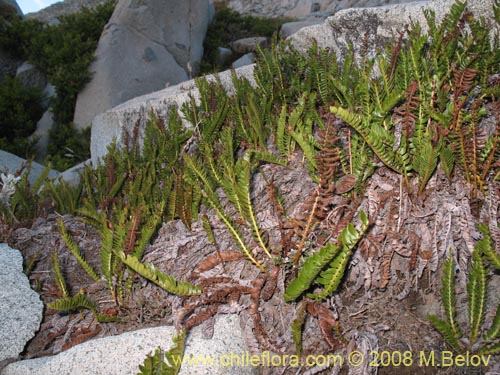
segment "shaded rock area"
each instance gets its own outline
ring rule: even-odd
[[[23,257],[19,251],[11,248],[6,244],[0,244],[0,332],[0,368],[9,360],[15,360],[24,349],[27,342],[34,336],[40,325],[42,319],[43,305],[39,295],[35,291],[31,289],[27,276],[23,273]]]
[[[120,0],[101,37],[96,52],[96,59],[89,69],[94,73],[92,79],[78,96],[74,118],[75,125],[80,129],[89,126],[95,116],[130,99],[185,81],[196,74],[203,52],[203,43],[210,16],[208,0],[147,0],[143,1],[129,0]]]

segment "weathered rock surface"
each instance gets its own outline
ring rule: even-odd
[[[281,37],[283,38],[287,38],[301,29],[305,27],[307,27],[319,24],[323,22],[323,20],[319,19],[317,20],[311,20],[292,22],[288,22],[282,25],[279,32]]]
[[[286,17],[302,19],[308,18],[312,14],[324,16],[332,15],[339,10],[355,7],[371,7],[389,4],[400,3],[407,3],[416,0],[280,0],[276,1],[264,0],[229,0],[227,6],[240,13],[264,17]]]
[[[16,359],[20,353],[24,350],[25,345],[34,335],[39,328],[42,319],[43,305],[38,294],[31,289],[28,278],[23,272],[23,259],[19,251],[11,248],[6,244],[0,244],[0,348],[0,368],[2,367],[2,363],[11,359]]]
[[[13,154],[0,150],[0,171],[6,172],[13,173],[20,169],[23,164],[26,164],[26,160]],[[29,180],[32,185],[44,169],[44,166],[35,162],[32,162],[29,176]],[[58,172],[54,170],[49,171],[49,177],[56,177],[58,174]]]
[[[139,141],[142,141],[142,134],[149,116],[150,112],[154,112],[158,117],[167,119],[173,108],[180,108],[182,104],[189,100],[189,95],[192,95],[195,99],[199,99],[199,93],[194,80],[190,80],[181,84],[150,94],[135,98],[95,117],[92,123],[91,148],[92,163],[96,165],[100,159],[106,155],[108,145],[116,139],[118,146],[123,146],[125,134],[130,134],[136,125],[139,124]],[[236,70],[236,74],[240,77],[244,77],[253,82],[253,64]],[[225,71],[218,75],[225,88],[229,90],[233,87],[231,77],[231,71]],[[207,76],[207,79],[213,80],[215,76]]]
[[[36,157],[35,161],[40,163],[44,160],[48,153],[48,147],[50,139],[50,132],[54,125],[54,121],[53,114],[51,110],[47,110],[42,117],[37,123],[36,129],[30,138],[37,138],[38,140],[36,146]]]
[[[5,375],[74,375],[133,375],[137,373],[147,354],[154,352],[159,345],[165,350],[170,349],[175,330],[172,326],[151,328],[130,332],[117,336],[112,336],[83,343],[55,356],[22,361],[10,364],[0,374]],[[221,315],[217,319],[212,340],[203,337],[200,327],[193,328],[187,337],[185,355],[189,358],[213,358],[217,361],[222,356],[229,356],[230,352],[240,356],[246,351],[237,315]],[[181,367],[180,375],[210,375],[219,373],[221,367],[202,365],[197,366],[186,364]],[[237,375],[242,374],[257,374],[255,368],[233,366],[228,373]]]
[[[420,23],[424,34],[427,30],[427,24],[424,15],[424,10],[433,10],[436,14],[436,19],[440,20],[448,13],[455,0],[436,0],[434,1],[416,2],[408,4],[401,4],[363,9],[359,8],[347,9],[340,11],[319,25],[303,28],[289,38],[299,51],[308,51],[314,39],[320,48],[331,48],[340,59],[348,50],[349,43],[353,43],[355,48],[361,46],[364,38],[368,34],[368,40],[366,44],[372,52],[377,48],[392,40],[393,35],[404,29],[404,25],[411,21]],[[478,17],[484,17],[492,23],[493,19],[493,0],[480,0],[469,3],[469,8]]]
[[[239,39],[229,44],[233,51],[239,54],[245,54],[251,52],[255,52],[258,46],[261,48],[265,48],[268,46],[269,42],[268,38],[264,37],[249,37],[247,38]]]
[[[75,125],[80,129],[88,126],[96,115],[132,98],[159,90],[167,86],[183,82],[196,73],[203,54],[203,43],[210,16],[208,0],[120,0],[117,5],[113,14],[100,39],[96,53],[96,59],[89,69],[95,73],[91,81],[78,96],[74,118]]]
[[[232,68],[236,69],[241,67],[253,64],[255,61],[255,57],[254,53],[251,52],[244,55],[232,63]]]

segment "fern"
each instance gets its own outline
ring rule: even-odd
[[[316,294],[311,294],[308,296],[319,299],[323,299],[327,297],[336,290],[343,276],[353,249],[361,238],[368,227],[368,219],[366,215],[363,211],[360,211],[361,227],[358,232],[351,223],[347,227],[343,229],[342,233],[339,238],[339,241],[342,245],[341,249],[330,264],[327,269],[322,272],[316,281],[324,287],[323,291],[318,295]]]
[[[300,358],[302,355],[302,331],[306,316],[306,305],[307,304],[303,303],[299,305],[296,318],[293,321],[291,325],[292,334],[297,354]]]
[[[52,256],[53,270],[54,275],[56,283],[57,286],[63,297],[65,298],[69,296],[68,290],[65,279],[60,266],[59,257],[57,251],[54,251]]]
[[[469,337],[471,346],[475,344],[478,338],[481,325],[485,314],[486,292],[486,272],[481,259],[479,252],[475,251],[473,254],[473,259],[469,275],[469,281],[467,285],[467,290],[469,298],[469,317],[470,333]]]
[[[287,302],[295,300],[307,290],[311,287],[312,283],[316,281],[325,287],[322,293],[309,295],[315,298],[324,298],[335,290],[339,283],[343,275],[351,251],[359,240],[368,227],[368,220],[364,212],[360,210],[360,217],[362,224],[362,229],[358,232],[351,223],[343,231],[338,240],[341,246],[328,243],[317,252],[307,258],[298,275],[286,288],[284,297]],[[323,269],[330,264],[330,268],[323,272],[318,276]]]
[[[154,355],[148,355],[143,364],[139,366],[140,372],[136,375],[177,375],[182,365],[182,358],[184,350],[185,340],[185,331],[182,330],[173,337],[174,346],[166,352],[162,352],[161,348],[157,348]]]
[[[132,255],[126,256],[124,252],[121,252],[117,254],[120,258],[122,262],[135,272],[159,286],[163,289],[172,294],[188,296],[197,295],[201,295],[201,289],[198,287],[184,281],[176,281],[173,277],[158,270],[150,263],[144,264],[140,262],[137,258]]]
[[[101,281],[101,279],[93,268],[85,259],[81,253],[76,243],[68,232],[62,220],[63,219],[58,219],[57,224],[61,235],[66,245],[75,258],[82,267],[93,280],[97,282]]]
[[[99,314],[97,304],[89,297],[84,294],[83,289],[79,293],[72,297],[66,297],[47,304],[48,308],[56,310],[69,311],[82,308],[90,310],[98,321],[103,323],[106,322],[117,321],[118,318],[105,315]]]
[[[483,224],[479,224],[478,229],[483,235],[483,239],[477,242],[476,249],[482,254],[484,254],[490,263],[495,269],[500,270],[500,255],[495,251],[493,246],[492,241],[489,230],[487,226]]]
[[[433,315],[429,315],[428,318],[436,329],[439,331],[449,345],[458,352],[461,352],[462,350],[461,346],[450,325],[446,322],[437,318],[437,316]]]
[[[486,340],[492,340],[496,339],[500,337],[500,303],[497,307],[496,312],[491,325],[490,329],[485,333],[484,338]]]

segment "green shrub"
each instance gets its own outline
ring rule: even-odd
[[[55,87],[57,95],[51,102],[51,107],[54,114],[55,130],[51,132],[51,138],[48,160],[53,162],[53,168],[63,170],[82,160],[86,160],[89,156],[89,136],[75,132],[70,124],[73,118],[77,95],[91,79],[91,74],[88,69],[94,58],[94,52],[103,29],[114,9],[115,1],[109,1],[92,9],[84,8],[77,13],[63,16],[59,19],[60,23],[56,25],[48,25],[36,20],[23,20],[19,17],[14,17],[10,20],[0,20],[0,48],[10,51],[13,56],[27,60],[43,72]]]
[[[18,79],[5,76],[3,81],[0,84],[0,149],[16,154],[24,158],[28,158],[34,154],[34,141],[27,138],[36,130],[37,122],[43,114],[42,97],[42,93],[32,88],[25,88]]]
[[[209,26],[204,42],[204,54],[201,66],[201,73],[206,73],[214,71],[219,71],[227,67],[216,66],[217,47],[229,47],[229,43],[242,38],[260,36],[270,37],[279,30],[282,24],[289,21],[288,19],[272,18],[262,18],[251,16],[243,16],[231,9],[222,7],[217,12],[212,23]]]

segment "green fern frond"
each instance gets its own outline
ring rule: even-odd
[[[454,265],[453,258],[449,257],[451,258],[444,262],[442,281],[442,288],[441,293],[442,301],[445,312],[445,317],[446,321],[450,328],[456,340],[457,340],[463,336],[458,325],[456,321],[456,309],[455,286],[454,278],[455,276],[454,269]]]
[[[306,305],[307,304],[303,303],[299,305],[296,318],[293,321],[291,325],[291,329],[294,343],[297,354],[300,358],[302,355],[302,336],[303,326],[305,321],[306,315]]]
[[[328,243],[318,251],[307,258],[298,275],[286,288],[284,297],[286,302],[290,302],[297,299],[301,295],[310,287],[322,269],[332,261],[339,251],[339,247],[331,243]]]
[[[342,243],[341,249],[329,265],[328,269],[322,272],[316,281],[325,287],[319,295],[311,294],[308,296],[315,298],[322,299],[327,297],[336,290],[343,276],[353,249],[361,238],[368,227],[368,219],[363,211],[360,211],[361,227],[359,231],[350,223],[347,227],[343,229],[342,233],[339,238],[339,242]]]
[[[478,225],[478,229],[483,235],[483,239],[477,242],[475,246],[475,250],[479,252],[480,254],[484,254],[490,263],[495,269],[500,270],[500,256],[495,250],[492,245],[492,240],[487,226],[482,223]]]
[[[476,250],[473,254],[473,259],[468,279],[467,290],[469,298],[469,312],[470,334],[469,338],[471,345],[475,344],[479,336],[480,328],[485,314],[486,294],[486,272],[480,255]]]
[[[486,340],[492,340],[496,339],[500,337],[500,303],[497,307],[495,315],[492,322],[491,326],[487,332],[485,333],[484,338]]]
[[[321,271],[329,264],[336,261],[336,257],[340,256],[343,261],[344,267],[341,271],[340,278],[333,278],[327,271],[323,272],[317,281],[326,287],[321,295],[312,294],[313,298],[322,298],[335,290],[339,283],[347,264],[348,256],[342,256],[339,252],[349,253],[354,247],[368,227],[368,220],[364,212],[360,210],[360,217],[362,224],[362,229],[358,232],[351,223],[343,231],[338,240],[342,245],[340,247],[329,242],[317,252],[307,258],[298,275],[288,286],[285,291],[285,301],[288,302],[295,300],[307,290],[317,278]],[[335,264],[331,264],[331,268],[334,269]],[[339,270],[339,266],[335,269]]]
[[[439,155],[441,168],[445,173],[448,179],[451,180],[451,178],[454,166],[454,156],[453,152],[450,147],[442,147]]]
[[[63,298],[47,304],[50,309],[69,311],[81,308],[87,309],[91,311],[95,314],[97,314],[97,304],[91,299],[82,292],[84,291],[80,291],[76,296]]]
[[[358,132],[382,162],[388,167],[401,174],[408,175],[409,167],[409,158],[402,141],[398,153],[392,149],[394,145],[394,138],[393,134],[384,129],[379,125],[375,123],[366,123],[369,119],[357,114],[343,108],[331,106],[330,111],[341,118]]]
[[[193,285],[185,281],[176,281],[173,277],[158,270],[150,263],[144,264],[140,262],[137,258],[131,255],[127,256],[122,252],[118,253],[118,254],[122,262],[135,272],[159,286],[168,292],[173,294],[186,296],[199,295],[201,294],[201,288]]]
[[[449,345],[458,352],[461,352],[462,350],[461,346],[453,330],[450,325],[446,322],[437,318],[437,316],[433,315],[429,315],[428,318],[431,322],[434,327],[438,330]]]
[[[253,209],[250,194],[250,163],[242,159],[238,159],[236,166],[236,172],[238,173],[238,177],[236,191],[244,216],[251,226],[254,237],[259,245],[269,258],[272,258],[270,251],[267,246],[266,241],[264,240],[262,231],[259,225]]]
[[[101,279],[92,267],[85,259],[81,253],[76,243],[68,232],[66,228],[62,219],[58,219],[57,224],[61,235],[66,245],[78,262],[93,280],[97,282],[101,281]]]
[[[496,355],[500,354],[500,343],[496,343],[494,344],[485,346],[478,350],[477,354],[483,356],[492,355]]]
[[[276,133],[276,138],[275,142],[278,149],[282,157],[287,158],[290,156],[292,150],[290,144],[291,138],[286,128],[287,122],[287,109],[286,105],[283,105],[281,111],[280,115],[277,122]]]
[[[143,364],[139,366],[140,372],[136,375],[177,375],[182,365],[182,357],[184,352],[185,338],[185,331],[183,329],[173,337],[174,346],[166,352],[162,352],[161,348],[157,348],[154,355],[148,355]]]
[[[57,286],[59,290],[64,298],[68,297],[69,295],[65,279],[60,266],[59,257],[57,251],[54,251],[52,255],[53,271],[56,283]]]
[[[419,180],[419,194],[423,192],[428,181],[434,172],[437,166],[438,158],[440,154],[441,150],[442,142],[438,142],[438,144],[434,146],[431,140],[426,137],[418,141],[416,149],[414,153],[413,164],[413,168],[417,171]]]

